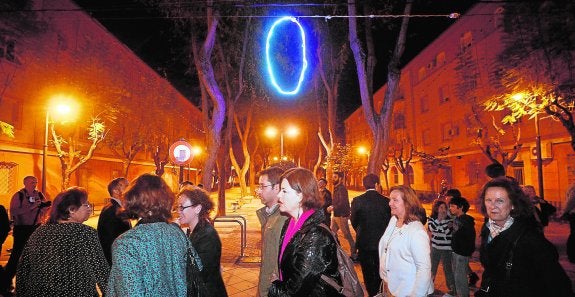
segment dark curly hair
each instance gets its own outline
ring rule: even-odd
[[[179,192],[178,196],[180,197],[183,196],[189,200],[193,206],[200,205],[202,206],[200,213],[198,215],[200,223],[201,222],[209,220],[209,216],[210,212],[214,209],[214,204],[208,194],[205,190],[198,188],[193,189],[185,189]]]
[[[487,217],[487,211],[485,205],[485,196],[487,189],[495,187],[503,188],[507,193],[510,200],[513,206],[513,208],[510,213],[511,217],[516,218],[533,218],[533,206],[530,200],[524,193],[518,183],[505,177],[498,177],[487,182],[484,186],[480,195],[480,204],[481,212]]]
[[[74,211],[80,208],[83,204],[87,202],[88,198],[88,194],[85,188],[78,187],[71,187],[59,193],[54,200],[53,204],[51,208],[49,217],[47,221],[48,224],[56,224],[60,221],[65,221],[69,219],[71,211]]]

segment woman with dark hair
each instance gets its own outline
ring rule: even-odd
[[[380,267],[380,275],[384,283],[384,292],[393,296],[406,296],[423,297],[434,292],[434,288],[431,276],[430,241],[427,233],[418,215],[422,206],[414,190],[406,186],[395,186],[390,189],[390,197],[391,219],[379,243]]]
[[[482,277],[482,286],[475,296],[519,296],[523,297],[536,296],[572,296],[571,283],[565,272],[558,262],[558,254],[556,248],[545,238],[533,216],[533,206],[518,184],[502,176],[486,183],[480,196],[481,210],[488,218],[483,227],[481,233],[482,241],[480,251],[480,260],[485,270]]]
[[[453,228],[453,221],[448,214],[448,207],[445,201],[438,200],[433,204],[431,216],[428,221],[428,228],[431,233],[431,270],[432,278],[435,279],[440,261],[442,262],[447,286],[449,290],[447,294],[454,296],[455,294],[455,281],[452,266],[452,254],[451,243]]]
[[[203,281],[210,296],[215,297],[228,296],[226,290],[221,273],[220,261],[222,245],[219,236],[217,232],[210,222],[209,214],[214,208],[213,202],[205,191],[196,187],[195,189],[185,189],[180,192],[178,196],[179,205],[178,208],[180,224],[186,224],[189,228],[189,240],[197,252],[202,264],[202,269],[200,272],[200,276]]]
[[[102,292],[106,292],[107,282],[110,269],[106,260],[95,229],[82,223],[88,219],[92,212],[92,206],[88,202],[88,194],[84,188],[74,187],[61,192],[54,200],[47,223],[37,228],[28,241],[24,249],[18,265],[16,280],[17,296],[98,296],[97,285]]]
[[[320,198],[316,179],[311,171],[301,168],[294,168],[285,172],[280,179],[280,193],[278,194],[280,211],[290,217],[284,225],[280,238],[279,275],[275,277],[269,289],[268,297],[283,296],[342,296],[330,285],[320,278],[322,274],[329,277],[340,285],[342,284],[338,269],[337,248],[336,243],[329,229],[320,226],[325,220],[324,213],[321,208],[323,203]]]
[[[160,177],[149,174],[144,174],[133,180],[124,195],[126,213],[139,218],[137,225],[132,229],[125,232],[114,241],[112,248],[112,267],[110,275],[107,296],[163,296],[186,297],[186,258],[187,240],[185,235],[177,225],[170,223],[171,218],[171,210],[175,200],[175,196],[169,187]]]

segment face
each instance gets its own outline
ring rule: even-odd
[[[192,202],[185,195],[180,195],[178,198],[178,204],[177,208],[179,216],[179,222],[182,224],[192,225],[198,222],[198,216],[201,209],[201,205],[197,205],[193,206]]]
[[[82,223],[86,221],[90,216],[92,213],[92,205],[87,201],[86,200],[79,208],[75,210],[71,210],[70,212],[70,216],[69,221],[75,222],[78,223]]]
[[[291,187],[287,179],[283,179],[281,183],[280,191],[278,195],[278,202],[280,206],[280,211],[289,214],[291,217],[296,218],[299,216],[301,207],[300,206],[301,201],[303,196]]]
[[[336,185],[340,183],[340,179],[339,175],[335,174],[333,174],[332,177],[333,184]]]
[[[445,204],[440,204],[438,208],[438,214],[443,215],[441,216],[446,215],[447,215],[447,208]]]
[[[268,179],[268,175],[262,175],[259,179],[259,183],[256,188],[256,194],[260,199],[262,204],[266,205],[268,207],[272,207],[277,203],[278,199],[279,185],[273,185]]]
[[[398,191],[399,190],[395,190],[390,193],[390,200],[389,205],[391,209],[391,214],[395,216],[399,219],[404,219],[406,210],[405,209],[405,205],[402,192]]]
[[[463,213],[462,208],[459,208],[457,205],[453,204],[449,204],[449,210],[452,215],[457,216],[459,216]]]
[[[26,190],[30,191],[30,192],[35,190],[38,183],[38,180],[35,178],[29,178],[25,180],[24,181],[24,185],[26,189]]]
[[[326,182],[322,180],[318,181],[318,187],[320,190],[324,190],[326,187]]]
[[[488,217],[492,220],[498,225],[503,226],[506,220],[510,217],[510,213],[513,208],[511,200],[509,199],[507,191],[503,188],[499,187],[491,187],[486,190],[485,194],[485,198],[484,202]]]
[[[117,198],[121,197],[121,196],[125,191],[129,184],[127,180],[124,180],[120,182],[114,190],[114,196]]]

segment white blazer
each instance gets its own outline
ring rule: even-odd
[[[396,227],[397,220],[397,216],[392,216],[386,229],[379,243],[380,266],[379,270],[381,278],[386,282],[392,295],[398,297],[425,297],[429,294],[433,293],[434,287],[431,275],[430,240],[426,231],[420,221],[414,221],[404,225],[400,228]]]

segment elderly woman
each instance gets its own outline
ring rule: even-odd
[[[279,269],[280,275],[273,281],[269,290],[268,297],[283,296],[341,296],[334,288],[320,278],[323,273],[341,285],[341,280],[338,270],[337,248],[335,240],[328,229],[319,225],[325,221],[323,211],[316,180],[312,172],[302,168],[295,168],[285,172],[280,179],[279,207],[281,212],[289,216],[282,230],[280,240]]]
[[[494,179],[485,184],[480,197],[481,211],[488,217],[488,221],[483,226],[481,234],[482,240],[480,251],[480,257],[484,270],[481,289],[475,296],[519,296],[523,297],[536,296],[572,296],[571,283],[558,261],[558,254],[556,248],[545,238],[533,216],[532,204],[516,182],[503,177]]]
[[[390,189],[390,205],[392,217],[379,243],[380,267],[380,275],[384,282],[385,291],[393,296],[402,297],[408,296],[423,297],[433,293],[434,289],[431,274],[430,241],[427,233],[418,215],[422,207],[415,192],[407,186],[395,186]]]
[[[62,192],[55,198],[47,223],[41,226],[32,234],[25,247],[19,263],[16,278],[16,288],[18,296],[98,296],[97,285],[104,293],[107,287],[107,280],[109,273],[109,267],[106,260],[95,229],[81,223],[88,219],[92,212],[92,208],[87,200],[88,196],[85,188],[73,187]]]
[[[189,239],[192,245],[197,252],[202,263],[203,269],[201,270],[200,275],[210,296],[214,297],[227,296],[226,290],[221,273],[220,264],[222,245],[217,232],[211,224],[209,220],[209,214],[213,209],[214,205],[207,193],[203,190],[198,188],[184,188],[179,194],[178,200],[179,221],[182,224],[187,224],[190,230]]]
[[[165,296],[182,297],[186,296],[186,260],[187,240],[185,235],[177,225],[170,223],[171,218],[171,210],[175,200],[175,196],[167,185],[160,177],[149,174],[144,174],[135,179],[124,194],[125,208],[128,213],[139,218],[137,225],[132,229],[127,231],[115,240],[112,247],[112,267],[110,275],[107,296]]]

